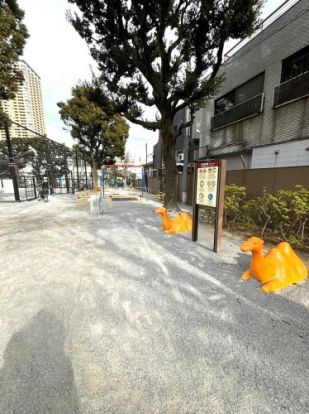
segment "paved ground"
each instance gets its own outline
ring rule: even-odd
[[[152,215],[153,205],[130,202],[115,202],[112,210],[98,218],[91,217],[86,210],[76,210],[73,196],[55,196],[49,203],[27,202],[19,204],[0,204],[0,391],[0,414],[66,414],[183,413],[271,414],[288,413],[303,414],[309,412],[309,283],[288,288],[283,293],[267,296],[261,293],[255,281],[242,282],[238,279],[247,266],[250,257],[239,252],[239,239],[226,235],[223,250],[217,255],[211,252],[211,243],[204,227],[202,240],[193,245],[189,235],[167,236],[159,229],[159,218]]]

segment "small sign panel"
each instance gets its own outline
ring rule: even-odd
[[[197,177],[196,200],[196,204],[205,206],[216,207],[217,203],[217,197],[218,175],[218,165],[215,165],[215,163],[205,163],[198,165],[197,171]]]

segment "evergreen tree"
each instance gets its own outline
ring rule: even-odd
[[[70,21],[79,33],[88,43],[93,58],[97,61],[100,72],[97,89],[93,95],[94,100],[106,107],[106,99],[113,103],[111,110],[117,111],[133,122],[151,130],[160,129],[163,142],[163,156],[166,174],[166,195],[165,202],[167,207],[175,207],[177,203],[175,147],[176,138],[192,121],[173,127],[174,116],[181,108],[190,107],[193,112],[204,104],[215,92],[220,82],[217,74],[221,64],[224,44],[230,38],[244,38],[253,32],[259,11],[261,0],[68,0],[79,8],[79,12],[70,15]],[[156,119],[148,120],[143,117],[143,106],[156,107],[158,113]]]
[[[18,169],[21,170],[27,165],[27,163],[33,161],[34,151],[30,148],[29,143],[27,139],[19,138],[14,138],[11,143],[14,156],[14,160]],[[3,178],[10,178],[9,165],[9,156],[8,151],[7,144],[5,140],[0,140],[0,176]]]
[[[72,90],[72,97],[65,103],[62,102],[58,103],[60,116],[66,125],[70,127],[72,136],[77,142],[78,151],[92,164],[93,171],[94,183],[97,183],[97,170],[104,162],[115,163],[115,157],[122,157],[124,154],[126,140],[128,136],[128,126],[124,119],[118,114],[111,116],[107,114],[102,108],[89,100],[89,87],[82,85],[77,85]]]
[[[16,0],[0,0],[0,100],[14,98],[15,92],[17,91],[18,83],[23,80],[22,74],[17,65],[19,58],[22,54],[25,43],[28,36],[26,27],[23,23],[24,12],[20,9]]]
[[[49,139],[40,137],[35,137],[31,138],[15,138],[11,140],[15,164],[20,171],[28,165],[32,166],[32,172],[40,183],[45,176],[49,180],[52,186],[53,179],[63,177],[69,173],[68,164],[67,160],[73,155],[72,150],[64,145]],[[9,156],[7,148],[6,141],[0,141],[0,175],[2,178],[6,178],[10,177],[9,172]]]
[[[33,172],[39,182],[41,182],[44,177],[48,178],[51,187],[53,187],[55,179],[60,178],[69,174],[68,161],[73,155],[72,150],[64,145],[46,138],[37,137],[27,139],[29,147],[33,152],[32,162]]]

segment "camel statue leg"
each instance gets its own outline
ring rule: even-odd
[[[306,277],[297,277],[299,278],[289,279],[289,278],[282,280],[275,280],[277,279],[268,282],[263,285],[261,289],[266,293],[277,291],[292,285],[306,279]]]
[[[250,269],[249,269],[243,273],[241,277],[242,280],[247,280],[251,277],[250,273]]]
[[[280,290],[292,284],[294,284],[289,281],[285,280],[271,280],[273,281],[266,282],[261,288],[261,289],[264,293],[268,293]]]

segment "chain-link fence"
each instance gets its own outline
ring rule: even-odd
[[[81,163],[77,156],[73,157],[73,153],[71,149],[44,136],[38,135],[34,135],[30,138],[25,138],[11,137],[9,128],[5,127],[5,139],[0,140],[0,202],[23,201],[35,199],[40,193],[43,184],[48,190],[48,194],[55,194],[74,193],[75,191],[92,188],[92,177],[87,170],[87,163],[83,160],[84,168],[84,173],[79,173],[77,164],[75,166],[75,174],[70,168],[76,163]],[[21,127],[33,133],[36,134],[27,128]]]
[[[14,190],[14,182],[12,178],[12,174],[8,167],[7,172],[0,173],[0,202],[4,202],[23,201],[31,200],[37,198],[37,181],[34,175],[30,174],[20,174],[17,168],[15,173],[17,180],[17,185]],[[16,200],[16,194],[18,194],[19,200]]]
[[[16,165],[12,166],[7,163],[1,162],[0,181],[0,202],[28,201],[38,198],[43,181],[47,182],[48,194],[60,194],[75,193],[76,191],[92,189],[92,179],[91,174],[87,174],[87,178],[84,174],[80,174],[77,178],[76,174],[65,175],[61,177],[39,177],[31,171],[27,172],[17,168]],[[14,184],[13,173],[15,176],[17,185],[14,189]],[[14,172],[12,171],[14,167]]]

